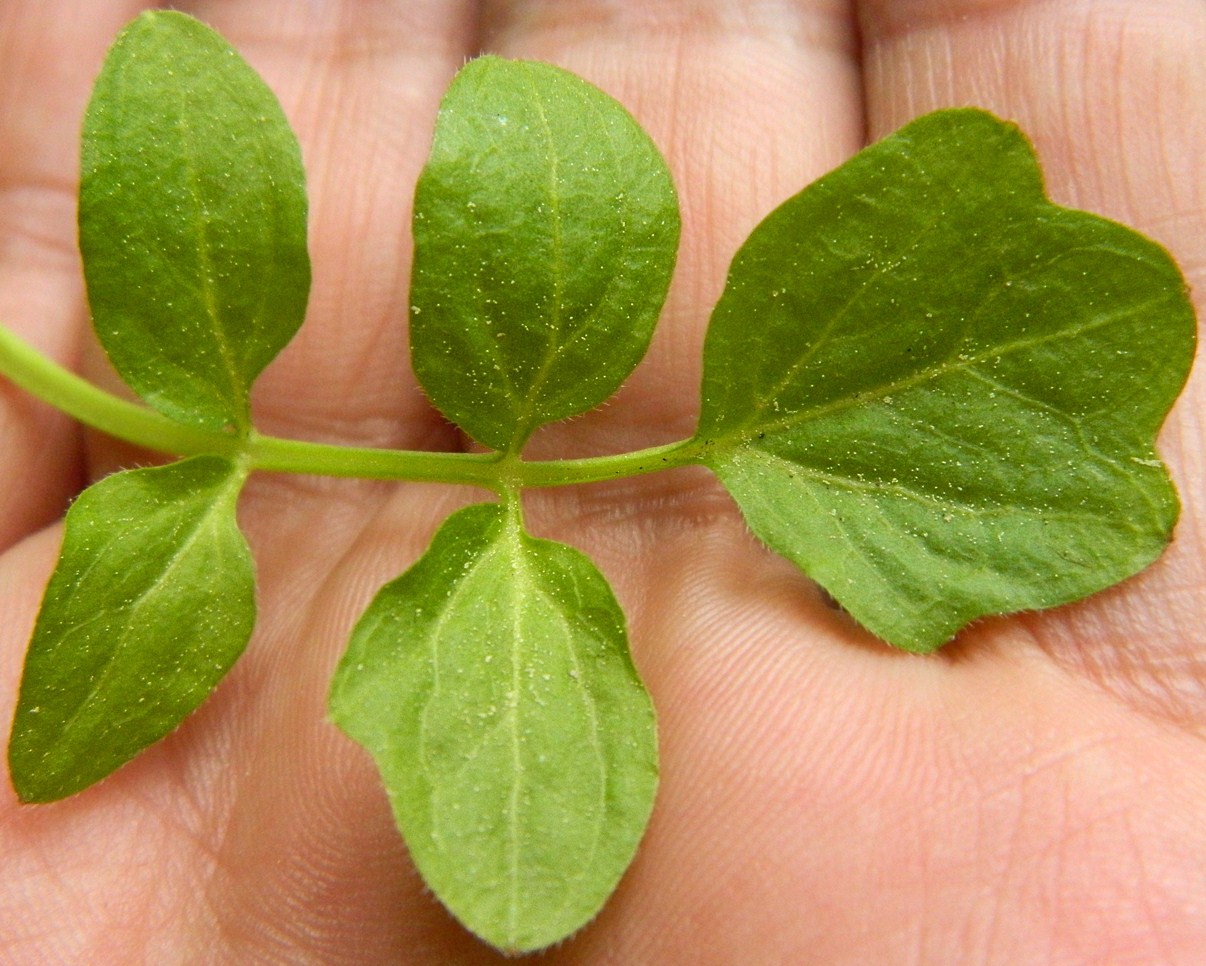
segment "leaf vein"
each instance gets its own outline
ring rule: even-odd
[[[1019,352],[1043,345],[1077,338],[1089,332],[1106,327],[1132,314],[1143,312],[1162,301],[1162,297],[1156,297],[1145,302],[1102,315],[1096,319],[1077,326],[1030,338],[1020,339],[989,348],[977,355],[959,359],[957,355],[905,377],[859,393],[838,397],[822,405],[797,410],[773,422],[751,426],[743,435],[747,440],[753,434],[759,432],[769,435],[814,420],[940,379],[948,374],[965,371]]]

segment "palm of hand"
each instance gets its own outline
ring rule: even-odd
[[[1162,439],[1186,504],[1175,547],[1149,573],[1087,603],[1052,614],[986,622],[936,659],[909,658],[869,641],[788,566],[756,547],[718,486],[694,471],[532,497],[530,515],[537,531],[581,545],[611,578],[630,615],[636,657],[659,707],[664,779],[652,825],[632,870],[596,925],[549,957],[570,962],[1186,962],[1206,941],[1200,920],[1206,830],[1201,821],[1205,665],[1195,646],[1203,618],[1202,496],[1195,378]],[[258,386],[257,421],[269,433],[377,445],[456,449],[462,442],[424,402],[405,366],[409,194],[426,149],[436,98],[482,28],[496,52],[559,61],[601,84],[633,109],[668,154],[684,204],[684,238],[678,277],[652,354],[612,406],[536,438],[530,455],[573,455],[651,445],[691,433],[702,331],[732,252],[760,214],[859,147],[864,123],[875,137],[928,108],[971,101],[1020,120],[1038,142],[1056,198],[1119,217],[1167,243],[1194,278],[1206,214],[1179,164],[1206,132],[1206,75],[1191,72],[1191,51],[1206,38],[1201,11],[1149,2],[1096,23],[1051,3],[1041,15],[1012,4],[863,3],[861,62],[854,45],[854,15],[832,3],[695,5],[496,3],[478,25],[470,3],[296,5],[251,1],[181,5],[217,26],[265,73],[300,132],[310,176],[315,284],[307,328]],[[471,491],[266,477],[253,482],[240,511],[260,567],[258,636],[226,683],[183,729],[96,789],[52,807],[19,809],[6,785],[0,805],[0,930],[12,961],[480,962],[492,959],[438,909],[409,865],[369,760],[324,721],[325,688],[352,621],[377,587],[414,560],[447,510],[476,497]],[[0,161],[0,315],[33,342],[67,360],[83,345],[83,303],[72,228],[77,118],[106,42],[143,4],[112,1],[100,16],[55,19],[51,3],[15,0],[0,13],[0,124],[10,149]],[[102,439],[84,447],[66,421],[3,389],[0,593],[0,714],[11,714],[23,648],[60,533],[51,521],[81,478],[136,458]],[[1029,61],[980,56],[993,42]],[[60,52],[49,82],[37,49]],[[1098,142],[1103,152],[1083,162],[1076,150]]]

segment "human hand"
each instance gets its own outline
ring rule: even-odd
[[[528,515],[537,532],[582,546],[612,580],[631,620],[635,657],[659,707],[663,778],[653,821],[633,867],[596,923],[545,958],[577,963],[1188,962],[1206,946],[1203,799],[1206,657],[1199,655],[1206,598],[1199,379],[1193,380],[1161,439],[1186,504],[1173,549],[1141,577],[1073,608],[981,623],[935,659],[897,654],[856,629],[791,567],[754,544],[728,498],[705,473],[689,471],[531,496]],[[267,77],[299,132],[309,173],[315,282],[306,328],[256,386],[257,425],[277,435],[372,445],[455,450],[463,442],[426,403],[406,368],[409,202],[441,91],[463,58],[477,49],[557,61],[599,84],[632,109],[667,154],[683,201],[684,235],[677,279],[650,356],[611,405],[535,439],[532,456],[584,455],[665,443],[692,433],[703,330],[734,250],[762,214],[874,138],[928,109],[971,102],[1017,120],[1036,141],[1054,198],[1124,220],[1168,245],[1194,282],[1206,269],[1198,149],[1206,132],[1206,72],[1198,65],[1206,18],[1193,0],[1134,0],[1103,6],[902,0],[862,3],[860,21],[839,2],[493,2],[450,0],[297,3],[214,0],[177,5],[214,25]],[[240,512],[259,564],[260,630],[228,680],[180,730],[99,786],[57,805],[23,808],[0,790],[0,931],[8,962],[471,963],[494,959],[446,916],[410,867],[370,760],[325,721],[325,691],[353,620],[377,588],[418,557],[444,513],[474,496],[446,488],[261,476],[252,480]],[[109,379],[89,347],[73,223],[79,115],[106,44],[145,3],[7,0],[0,15],[0,317],[29,340],[100,381]],[[0,715],[10,717],[25,643],[61,532],[51,522],[83,480],[141,457],[104,439],[81,440],[67,420],[0,386],[0,540]]]

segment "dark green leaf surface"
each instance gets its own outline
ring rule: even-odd
[[[248,392],[253,380],[291,338],[303,319],[309,286],[304,179],[297,143],[276,99],[260,79],[218,35],[191,18],[172,12],[149,12],[138,18],[119,36],[104,65],[85,116],[80,207],[80,241],[93,320],[99,339],[122,377],[150,404],[175,420],[216,429],[247,426]]]
[[[1186,378],[1194,347],[1194,319],[1179,272],[1162,248],[1118,224],[1049,203],[1031,147],[1014,127],[976,110],[928,114],[862,153],[773,212],[739,251],[707,334],[700,438],[712,444],[707,460],[737,500],[755,534],[797,563],[870,630],[902,648],[931,650],[976,616],[1055,605],[1092,593],[1140,570],[1162,552],[1179,511],[1175,492],[1153,448],[1153,437]]]
[[[432,153],[417,186],[414,219],[415,256],[412,282],[412,357],[417,376],[437,408],[477,440],[496,449],[518,449],[537,426],[591,409],[612,394],[646,352],[674,265],[679,225],[676,195],[663,159],[645,133],[618,103],[581,79],[550,65],[485,57],[469,63],[453,81],[440,110]]]
[[[477,505],[458,512],[443,525],[426,555],[412,569],[382,590],[359,623],[335,677],[329,708],[338,726],[373,753],[412,856],[429,886],[468,928],[508,952],[535,949],[560,940],[594,916],[629,863],[649,817],[657,776],[655,725],[651,703],[629,657],[622,614],[605,580],[585,557],[568,546],[528,537],[515,517],[499,505]]]
[[[174,729],[209,694],[247,644],[255,618],[253,564],[235,520],[235,506],[244,476],[225,458],[197,457],[174,464],[113,474],[87,489],[69,509],[61,555],[45,594],[26,661],[9,749],[11,777],[20,798],[27,802],[56,800],[89,786]]]

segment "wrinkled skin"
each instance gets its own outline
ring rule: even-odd
[[[851,625],[804,577],[754,544],[720,487],[700,470],[532,496],[528,513],[538,534],[571,540],[598,561],[630,614],[635,656],[659,707],[664,779],[649,832],[631,870],[598,920],[544,960],[579,964],[1194,963],[1206,948],[1206,495],[1202,424],[1206,372],[1196,373],[1160,439],[1185,503],[1174,546],[1147,573],[1089,601],[1051,613],[982,621],[934,659],[894,653]],[[494,0],[200,0],[176,4],[216,26],[267,77],[299,132],[310,175],[315,284],[306,328],[257,386],[256,417],[264,432],[357,444],[456,449],[464,443],[424,402],[405,361],[410,199],[441,91],[462,59],[479,49],[558,62],[593,80],[629,106],[666,152],[683,200],[684,239],[671,299],[648,359],[610,406],[537,437],[530,455],[583,455],[664,443],[692,432],[703,330],[733,250],[763,213],[865,144],[928,109],[972,102],[1019,121],[1036,142],[1055,199],[1123,220],[1162,241],[1206,292],[1206,7],[1198,0],[849,0]],[[326,686],[354,618],[379,586],[418,557],[442,515],[476,496],[464,489],[263,476],[254,480],[240,508],[261,572],[259,628],[241,662],[209,702],[176,733],[101,785],[56,805],[22,808],[0,782],[0,942],[4,963],[491,963],[496,955],[463,932],[424,890],[397,835],[370,761],[323,718]],[[89,85],[116,30],[147,4],[122,0],[2,0],[0,25],[0,319],[45,351],[108,385],[88,332],[73,224],[78,128]],[[87,478],[148,457],[95,437],[0,381],[0,719],[10,720],[25,643],[58,546],[64,505]]]

